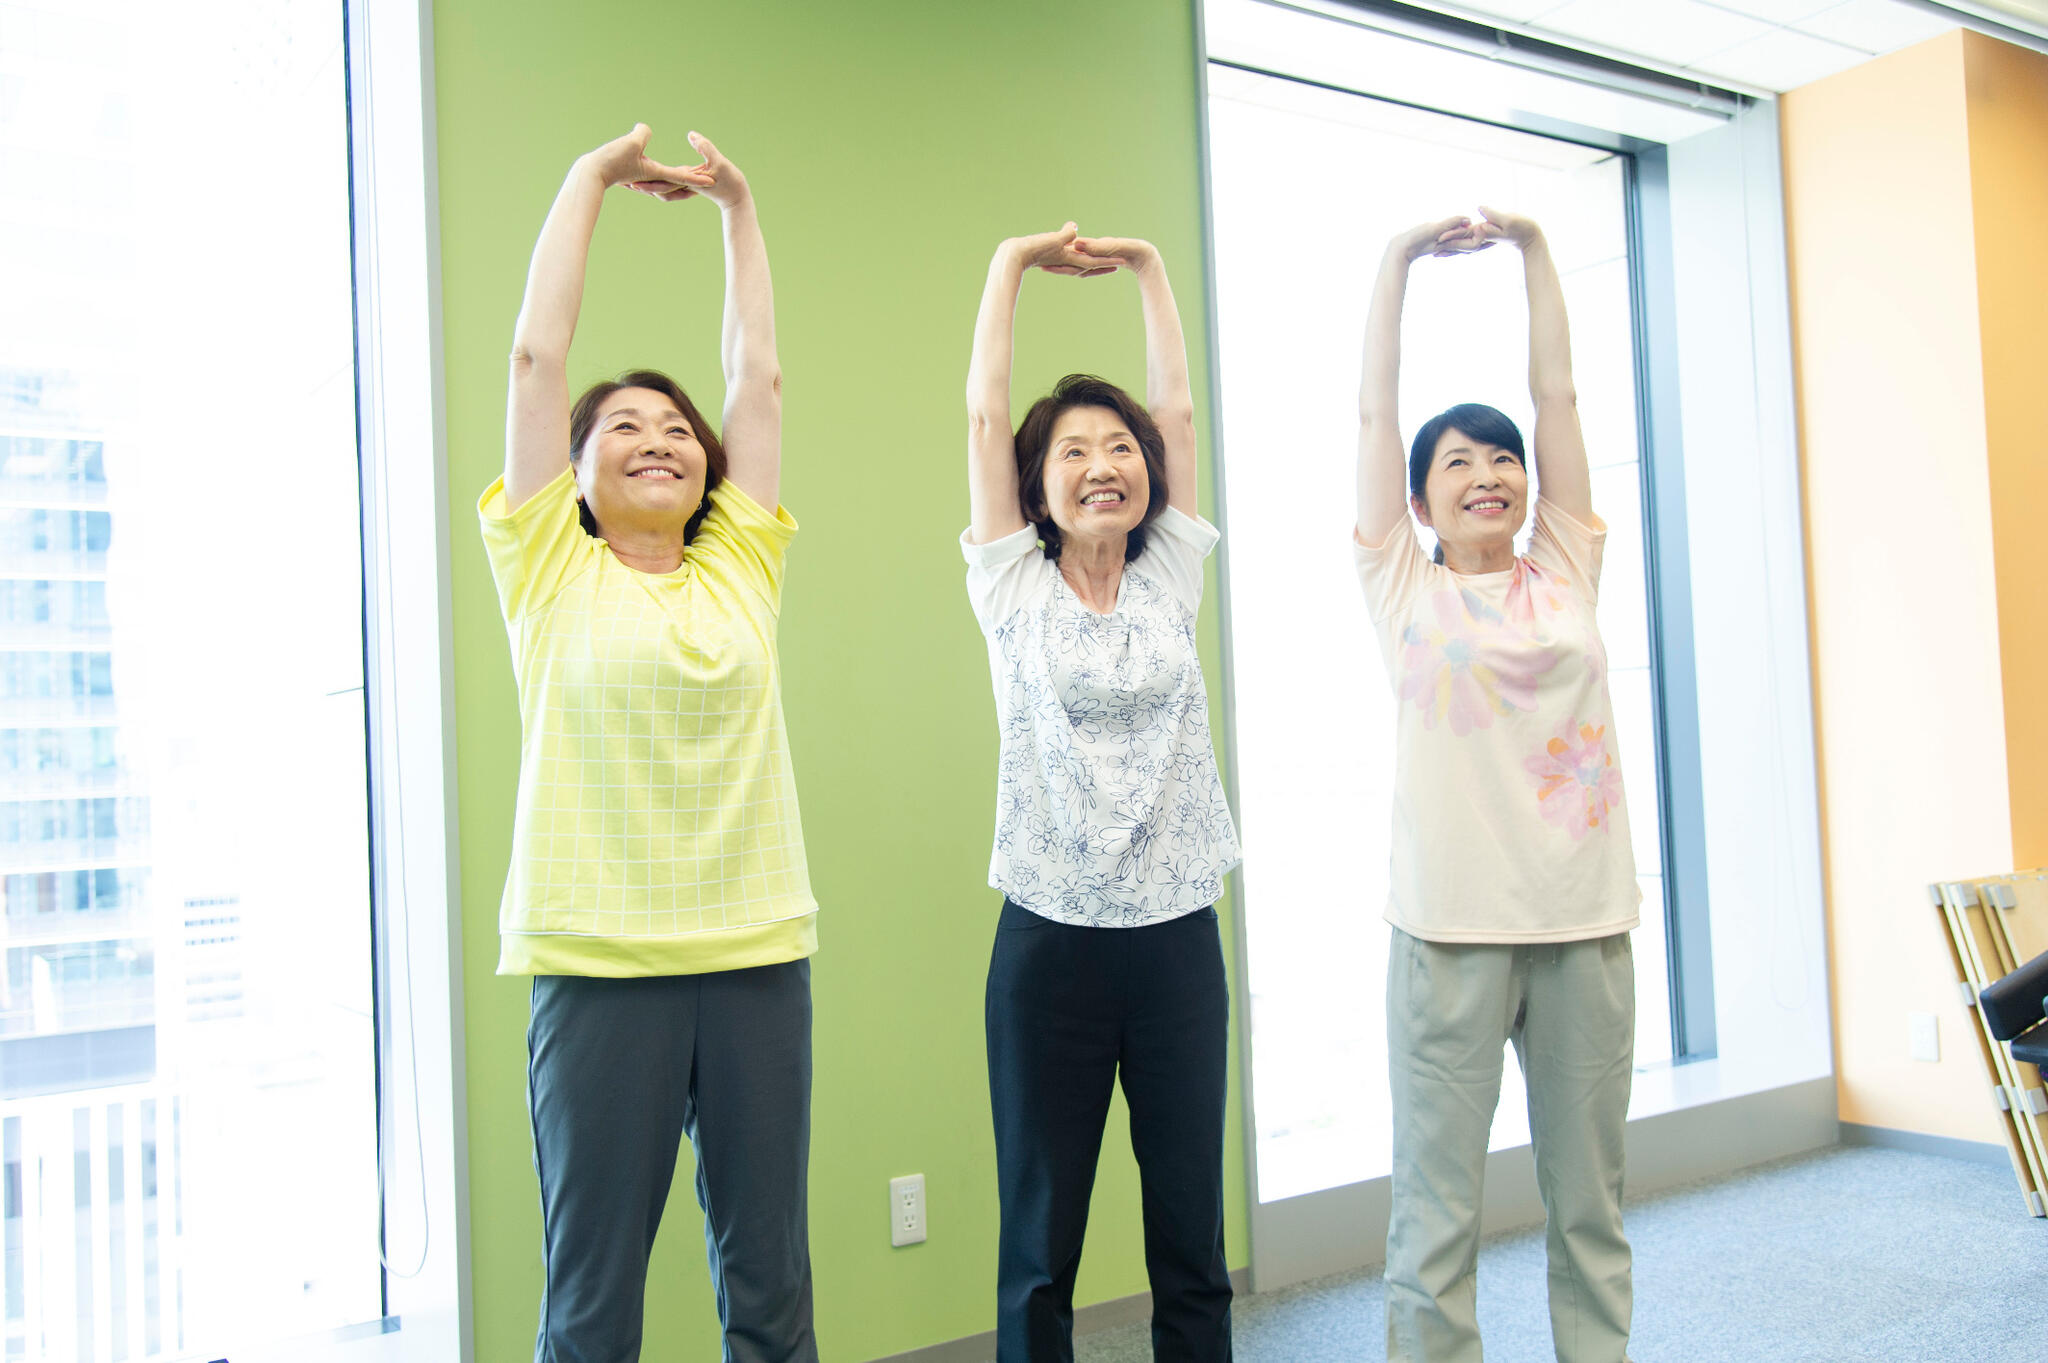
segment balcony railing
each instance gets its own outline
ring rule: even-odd
[[[52,696],[0,696],[0,727],[38,727],[46,724],[103,723],[115,719],[119,713],[115,696],[73,695]]]
[[[151,855],[151,840],[147,833],[101,838],[62,838],[40,841],[0,842],[0,872],[10,873],[94,869],[147,863]]]
[[[98,509],[108,504],[107,484],[102,480],[90,480],[78,477],[10,477],[0,473],[0,506],[58,509]]]
[[[27,800],[49,798],[103,798],[145,793],[138,789],[131,773],[119,765],[113,767],[80,769],[55,766],[41,770],[25,767],[12,770],[0,769],[0,786],[4,786],[6,800]]]
[[[83,1093],[0,1100],[0,1122],[10,1153],[20,1153],[19,1201],[9,1208],[20,1215],[20,1260],[0,1282],[6,1326],[52,1347],[46,1357],[80,1357],[84,1324],[100,1342],[92,1356],[153,1359],[185,1355],[176,1345],[183,1332],[184,1295],[169,1286],[190,1270],[182,1237],[180,1143],[173,1138],[176,1112],[190,1099],[169,1083],[155,1081]],[[117,1299],[125,1303],[118,1315],[110,1306]],[[117,1339],[121,1351],[102,1353]]]
[[[119,907],[83,909],[54,908],[46,912],[15,913],[8,917],[5,924],[7,947],[17,948],[146,936],[154,930],[154,920],[148,900],[139,895]]]
[[[111,624],[63,621],[0,623],[0,650],[37,651],[107,651],[115,636]]]
[[[100,1031],[148,1024],[155,1018],[155,980],[152,974],[116,978],[55,980],[47,990],[34,985],[6,991],[5,1001],[0,1003],[0,1039]]]
[[[98,579],[106,577],[108,553],[104,550],[89,550],[51,547],[42,550],[11,548],[0,552],[0,577],[54,580]]]

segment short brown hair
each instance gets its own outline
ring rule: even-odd
[[[623,372],[615,379],[596,383],[582,394],[571,409],[569,461],[577,463],[603,404],[616,392],[630,388],[643,388],[659,392],[670,399],[684,416],[706,454],[705,497],[685,525],[685,544],[692,541],[709,511],[709,493],[727,477],[727,457],[717,435],[682,388],[675,381],[659,371],[644,369]],[[601,538],[600,531],[588,505],[578,500],[579,519],[587,534]]]
[[[1142,554],[1149,525],[1168,505],[1164,438],[1145,408],[1120,387],[1096,376],[1071,373],[1058,381],[1051,393],[1033,403],[1015,434],[1014,450],[1018,473],[1020,506],[1024,518],[1036,526],[1047,558],[1057,560],[1062,544],[1061,532],[1051,516],[1044,495],[1043,471],[1056,423],[1067,411],[1083,407],[1098,407],[1114,412],[1139,443],[1148,477],[1148,504],[1139,525],[1130,532],[1126,548],[1127,563]]]

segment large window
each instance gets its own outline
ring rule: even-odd
[[[0,160],[6,165],[0,341],[0,874],[4,874],[5,971],[0,976],[0,1134],[5,1160],[5,1274],[0,1276],[0,1358],[69,1361],[208,1357],[381,1318],[376,999],[372,966],[362,514],[357,447],[348,112],[342,8],[328,0],[214,0],[175,7],[135,0],[8,5],[0,57]]]
[[[1600,608],[1644,908],[1637,934],[1639,1067],[1671,1059],[1659,745],[1644,531],[1630,239],[1633,164],[1616,151],[1219,66],[1211,69],[1209,106],[1223,411],[1236,770],[1248,854],[1244,875],[1260,1198],[1271,1200],[1381,1176],[1391,1168],[1383,1004],[1395,713],[1350,560],[1358,372],[1366,300],[1384,242],[1413,223],[1497,203],[1544,224],[1563,276],[1597,509],[1609,526]],[[1414,268],[1404,320],[1401,410],[1406,435],[1430,415],[1460,401],[1488,401],[1531,430],[1524,292],[1519,255],[1508,248]],[[1493,1135],[1495,1149],[1529,1139],[1519,1069],[1508,1065]]]

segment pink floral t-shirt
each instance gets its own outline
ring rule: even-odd
[[[1426,557],[1411,526],[1403,523],[1377,548],[1353,542],[1357,568],[1397,700],[1397,737],[1389,921],[1412,936],[1439,942],[1516,943],[1579,940],[1636,927],[1639,901],[1603,647],[1594,616],[1605,526],[1584,526],[1538,497],[1529,549],[1508,571],[1458,574]]]

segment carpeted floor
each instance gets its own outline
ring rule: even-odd
[[[1636,1363],[2048,1363],[2048,1222],[2026,1216],[2011,1172],[2003,1167],[1879,1148],[1839,1147],[1629,1202],[1626,1221],[1635,1253],[1636,1315],[1631,1354]],[[1383,1285],[1374,1269],[1239,1299],[1234,1311],[1234,1352],[1238,1363],[1317,1363],[1384,1359]],[[1551,1363],[1542,1231],[1534,1229],[1489,1240],[1480,1258],[1480,1313],[1487,1363]],[[1150,1363],[1148,1327],[1140,1324],[1084,1336],[1076,1342],[1077,1363]]]

